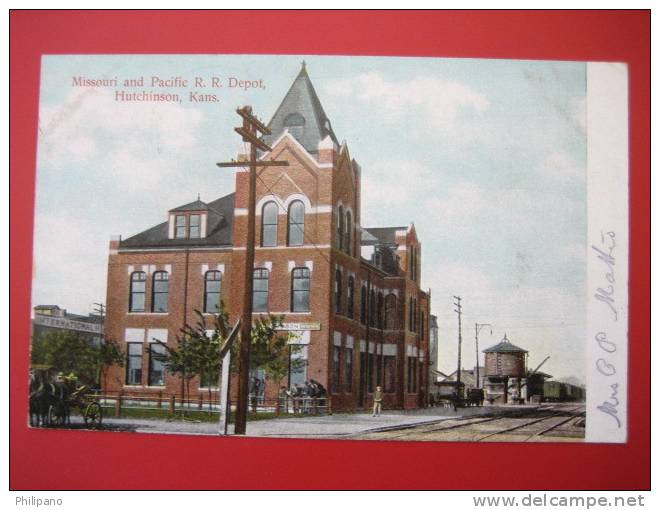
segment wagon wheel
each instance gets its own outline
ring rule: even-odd
[[[85,409],[83,416],[86,427],[95,428],[100,426],[102,422],[102,408],[98,402],[91,402]]]
[[[60,402],[53,405],[50,405],[48,411],[48,424],[56,426],[60,426],[64,425],[66,417],[66,412],[65,405]]]

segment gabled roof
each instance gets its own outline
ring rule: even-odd
[[[396,232],[402,230],[406,230],[408,227],[377,227],[373,228],[362,228],[361,245],[386,244],[395,244]]]
[[[339,144],[309,77],[304,61],[301,69],[277,110],[268,124],[271,134],[262,138],[269,145],[276,141],[286,129],[309,153],[318,153],[318,144],[329,135],[337,147]]]
[[[527,353],[528,351],[515,345],[510,342],[505,334],[504,338],[501,342],[482,351],[482,352],[487,353],[503,353],[518,352]]]
[[[208,210],[208,205],[201,201],[199,198],[193,202],[180,206],[170,210],[170,212],[191,211],[204,211]]]
[[[232,246],[232,241],[234,210],[234,202],[235,194],[231,193],[205,205],[208,210],[207,229],[207,234],[205,238],[191,239],[168,239],[168,221],[164,222],[133,236],[121,241],[119,248],[159,248],[189,246]],[[172,210],[194,210],[177,208]]]

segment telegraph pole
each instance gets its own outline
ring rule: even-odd
[[[288,161],[257,161],[257,149],[267,152],[272,148],[260,139],[260,135],[272,133],[257,117],[253,116],[251,106],[245,106],[236,110],[243,121],[242,126],[234,129],[241,136],[243,141],[250,144],[250,156],[248,161],[236,161],[217,163],[220,168],[235,167],[247,167],[249,175],[247,229],[244,288],[241,323],[238,386],[238,397],[236,411],[235,434],[244,435],[246,430],[249,388],[249,372],[252,320],[253,269],[254,265],[255,243],[256,168],[270,166],[288,166]]]
[[[478,336],[481,329],[486,326],[491,326],[491,336],[492,334],[492,324],[488,323],[475,323],[475,335],[476,357],[476,387],[479,388],[480,386],[479,362],[479,343]]]
[[[459,395],[461,380],[461,358],[462,336],[462,330],[461,319],[462,313],[461,296],[454,296],[456,309],[454,310],[458,316],[458,355],[457,382],[457,396]]]

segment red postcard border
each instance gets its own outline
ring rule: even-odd
[[[10,489],[566,489],[649,489],[650,478],[650,11],[284,11],[11,11],[10,16],[10,446]],[[27,429],[26,423],[28,355],[34,197],[40,63],[43,54],[114,54],[201,54],[230,53],[369,55],[501,58],[626,62],[630,73],[630,213],[629,440],[627,444],[498,444],[373,442],[200,437]]]

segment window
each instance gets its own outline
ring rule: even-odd
[[[159,313],[166,313],[168,310],[168,300],[169,278],[169,274],[164,271],[158,271],[153,274],[152,297],[152,312]]]
[[[253,312],[266,312],[268,309],[268,297],[269,271],[266,269],[255,269],[253,273]]]
[[[205,275],[204,307],[204,313],[218,313],[219,309],[221,285],[221,271],[208,271]]]
[[[347,313],[348,317],[353,318],[354,316],[354,277],[350,275],[348,279],[347,296]]]
[[[414,360],[412,357],[408,356],[406,359],[407,363],[407,392],[410,393],[414,392],[414,388],[413,369]]]
[[[270,201],[263,205],[262,214],[262,223],[261,242],[261,246],[266,247],[277,246],[277,232],[278,210],[276,203],[272,201]]]
[[[353,348],[345,348],[344,353],[344,386],[345,392],[349,393],[352,392],[353,386]]]
[[[391,393],[395,391],[396,365],[396,356],[385,355],[384,358],[384,392]]]
[[[340,359],[341,347],[333,344],[332,357],[332,368],[331,389],[332,393],[338,393],[340,385]]]
[[[397,301],[396,295],[390,293],[385,299],[385,329],[392,330],[397,329],[397,305],[396,301]]]
[[[307,345],[290,345],[289,356],[290,361],[299,360],[303,360],[303,363],[289,363],[289,367],[293,367],[289,373],[289,387],[293,387],[296,383],[302,387],[307,379]]]
[[[127,346],[126,380],[126,385],[142,385],[142,353],[143,343],[128,343]]]
[[[305,210],[304,205],[301,201],[297,200],[290,203],[288,214],[288,221],[287,244],[290,246],[300,246],[304,244],[304,232]]]
[[[338,269],[336,269],[335,274],[335,284],[334,288],[335,302],[335,313],[340,314],[342,310],[341,309],[341,271]]]
[[[412,331],[415,332],[417,331],[417,300],[416,297],[413,301],[413,313],[412,317],[413,317]]]
[[[371,327],[376,327],[376,292],[372,289],[370,293],[369,308],[368,313],[369,319],[369,323]]]
[[[377,326],[379,329],[383,329],[383,315],[384,317],[383,310],[383,296],[382,292],[378,292],[377,311]]]
[[[374,389],[374,383],[376,355],[374,353],[372,347],[375,345],[370,343],[369,346],[370,348],[368,354],[368,392],[373,393]]]
[[[146,273],[139,271],[141,272],[133,272],[131,275],[130,289],[129,304],[129,312],[144,312],[145,310]]]
[[[339,206],[337,214],[337,241],[339,250],[343,250],[344,224],[344,216],[343,207]]]
[[[352,255],[352,238],[351,240],[352,234],[352,216],[350,211],[346,211],[346,230],[345,234],[346,242],[345,251],[350,255]]]
[[[360,321],[362,324],[366,324],[367,320],[366,316],[367,312],[367,288],[364,284],[361,289],[360,315]]]
[[[413,298],[409,296],[409,300],[408,321],[408,330],[412,332],[413,330]]]
[[[190,224],[189,225],[189,238],[200,238],[200,215],[194,214],[189,217]]]
[[[175,238],[186,238],[186,219],[185,215],[177,215],[175,221]]]
[[[292,283],[291,306],[291,312],[305,312],[309,311],[310,274],[309,269],[307,268],[294,268],[292,272]]]
[[[164,356],[166,351],[163,345],[156,343],[149,344],[149,362],[148,385],[151,386],[164,386]]]

